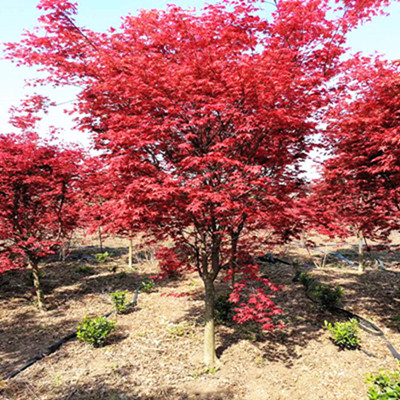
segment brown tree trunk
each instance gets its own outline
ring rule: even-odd
[[[205,324],[204,347],[204,362],[207,367],[214,367],[216,364],[215,341],[215,333],[214,312],[214,308],[215,292],[213,280],[207,277],[204,278],[205,292]]]
[[[98,228],[98,233],[99,241],[100,251],[103,252],[103,248],[102,237],[101,227]]]
[[[133,268],[133,241],[131,237],[129,237],[129,247],[128,264],[129,268]]]
[[[34,286],[36,293],[38,307],[40,311],[44,311],[44,296],[41,287],[38,263],[35,261],[31,261],[30,260],[29,265],[32,269]]]
[[[237,254],[237,249],[238,235],[235,235],[231,237],[231,256],[230,265],[232,270],[232,274],[231,281],[232,289],[234,289],[235,279],[235,270],[237,262],[236,256]]]
[[[364,272],[365,268],[364,263],[364,251],[363,240],[363,236],[362,232],[358,232],[358,242],[359,240],[358,249],[358,257],[359,261],[358,264],[359,264],[358,268],[359,272]]]

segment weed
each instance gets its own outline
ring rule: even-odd
[[[358,323],[356,319],[353,319],[347,322],[337,322],[332,325],[326,321],[324,323],[326,328],[330,333],[332,337],[333,342],[338,346],[343,349],[354,349],[359,348],[360,338],[358,337],[359,331],[359,327]]]
[[[152,291],[155,285],[154,281],[152,280],[146,280],[148,281],[143,281],[141,285],[141,289],[140,289],[142,292],[149,293]]]
[[[208,374],[216,374],[220,369],[220,368],[215,366],[213,367],[205,367],[200,370],[195,370],[190,372],[189,374],[192,378],[196,379],[203,375]]]
[[[168,333],[171,338],[175,338],[189,335],[193,333],[193,328],[187,321],[183,321],[177,324],[171,323],[170,323],[168,327]]]
[[[75,268],[75,272],[82,274],[92,274],[93,272],[93,268],[87,265],[80,265]]]
[[[138,332],[136,335],[136,336],[141,337],[148,337],[151,333],[151,331],[146,331],[142,332]]]
[[[55,386],[62,386],[62,385],[64,382],[62,375],[63,374],[57,373],[55,373],[54,376],[54,382]]]
[[[203,370],[204,374],[213,374],[217,373],[220,369],[221,368],[215,366],[213,367],[205,367]]]
[[[95,254],[96,259],[98,263],[102,263],[106,262],[110,255],[108,252],[104,252],[106,253],[101,253]]]
[[[116,290],[115,292],[111,293],[111,300],[113,303],[115,307],[117,314],[122,314],[126,312],[127,311],[126,300],[126,296],[128,292],[127,290],[123,291]]]

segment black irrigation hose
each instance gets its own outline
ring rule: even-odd
[[[77,331],[74,331],[63,338],[57,342],[53,344],[47,348],[39,354],[35,356],[18,369],[14,371],[2,379],[3,381],[7,381],[15,377],[28,368],[33,365],[38,361],[50,355],[59,349],[61,346],[77,336]],[[134,296],[132,302],[126,304],[126,307],[136,306],[139,293],[142,286],[142,282],[134,292]],[[101,316],[104,318],[107,318],[115,312],[115,309]]]
[[[381,337],[384,341],[393,356],[396,360],[400,360],[400,354],[399,354],[380,328],[373,323],[358,315],[348,310],[343,309],[338,307],[334,307],[329,310],[346,315],[346,316],[351,319],[353,318],[357,320],[362,328],[368,333],[375,336]],[[293,266],[293,264],[273,257],[271,253],[270,254],[260,257],[257,259],[263,262],[269,262],[275,264],[276,262],[280,262],[287,265]],[[308,298],[315,303],[319,303],[308,294],[308,290],[306,288],[305,292],[307,297]],[[298,281],[300,273],[296,271],[296,275],[293,279],[294,282]]]
[[[39,354],[35,356],[27,362],[21,367],[4,378],[3,377],[3,381],[6,381],[11,379],[19,374],[23,371],[31,366],[36,363],[36,362],[53,353],[57,350],[64,344],[70,340],[76,337],[78,331],[74,331],[57,342],[53,344]]]
[[[285,261],[278,258],[274,257],[272,253],[268,253],[265,255],[257,258],[257,259],[262,262],[267,262],[275,264],[278,262],[279,262],[286,265],[293,266],[293,264]]]

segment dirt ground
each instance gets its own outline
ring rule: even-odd
[[[284,311],[284,329],[262,334],[251,326],[217,325],[217,353],[220,363],[218,371],[204,371],[202,363],[203,319],[203,285],[195,273],[175,281],[169,280],[159,282],[151,293],[140,293],[137,306],[128,314],[111,316],[118,328],[104,347],[94,348],[76,339],[71,340],[53,354],[41,360],[10,381],[0,383],[0,398],[22,400],[41,399],[94,399],[98,400],[137,399],[145,400],[186,399],[295,400],[299,399],[350,400],[366,399],[365,374],[382,369],[395,369],[396,362],[381,338],[361,330],[361,349],[352,351],[341,351],[331,342],[323,325],[324,321],[343,320],[340,316],[322,310],[305,296],[303,287],[292,280],[294,272],[292,267],[279,263],[263,265],[263,274],[285,287],[273,298]],[[137,251],[134,269],[128,269],[126,242],[114,240],[106,243],[110,257],[103,263],[97,263],[95,256],[100,250],[94,246],[79,246],[73,249],[66,261],[51,260],[42,266],[42,281],[49,310],[41,314],[36,309],[27,271],[13,271],[0,277],[0,377],[4,377],[50,345],[74,330],[85,315],[101,316],[111,309],[109,294],[117,289],[133,292],[140,282],[157,273],[157,264],[148,251]],[[329,260],[325,269],[313,269],[312,273],[322,281],[341,285],[344,290],[345,307],[377,324],[400,352],[400,255],[389,251],[375,251],[372,245],[371,257],[381,257],[387,271],[377,268],[374,263],[362,274],[338,261]],[[310,263],[307,252],[295,246],[281,248],[280,258]],[[352,259],[357,259],[354,246],[343,246],[336,250]],[[83,265],[91,269],[84,272]]]

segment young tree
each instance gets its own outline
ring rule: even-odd
[[[111,170],[118,181],[118,198],[129,212],[129,226],[136,220],[157,239],[173,238],[176,257],[168,258],[178,266],[197,269],[205,285],[205,363],[212,366],[215,362],[214,339],[214,283],[221,271],[240,272],[242,277],[257,279],[257,267],[243,260],[245,249],[254,247],[251,241],[254,231],[263,229],[273,233],[276,241],[289,238],[292,217],[289,206],[301,186],[299,163],[305,158],[311,146],[309,138],[317,131],[319,111],[329,103],[330,92],[328,84],[340,71],[340,57],[344,52],[345,34],[362,19],[367,19],[384,1],[346,1],[332,13],[327,0],[277,1],[270,22],[260,17],[261,12],[252,1],[227,1],[206,8],[199,15],[171,5],[167,11],[141,11],[138,16],[126,16],[119,30],[112,29],[107,33],[98,33],[75,26],[76,4],[63,0],[42,0],[39,4],[42,27],[35,33],[26,33],[21,43],[8,45],[8,57],[22,64],[37,65],[48,72],[48,82],[57,85],[76,84],[82,88],[76,107],[79,129],[92,130],[96,148],[102,150]],[[239,303],[240,322],[250,319],[260,321],[265,329],[271,329],[274,315],[279,312],[264,291],[277,288],[265,280],[258,280],[258,294],[249,298],[249,304]],[[244,281],[238,281],[231,301],[240,302]]]
[[[341,83],[347,89],[342,92],[329,113],[330,123],[327,128],[327,145],[330,149],[332,155],[324,164],[321,180],[313,188],[313,194],[309,200],[315,216],[319,215],[319,226],[329,226],[331,232],[347,236],[356,235],[359,242],[359,263],[360,271],[364,270],[364,240],[368,238],[386,240],[391,232],[399,227],[400,205],[400,153],[399,149],[400,127],[400,78],[398,66],[378,60],[353,59]]]
[[[29,267],[32,271],[39,310],[44,309],[44,301],[39,276],[39,261],[53,252],[56,248],[62,245],[67,236],[77,225],[78,221],[79,205],[77,189],[77,182],[79,178],[79,169],[82,158],[81,152],[75,149],[62,148],[42,142],[35,134],[21,135],[0,135],[0,273],[10,269]]]

